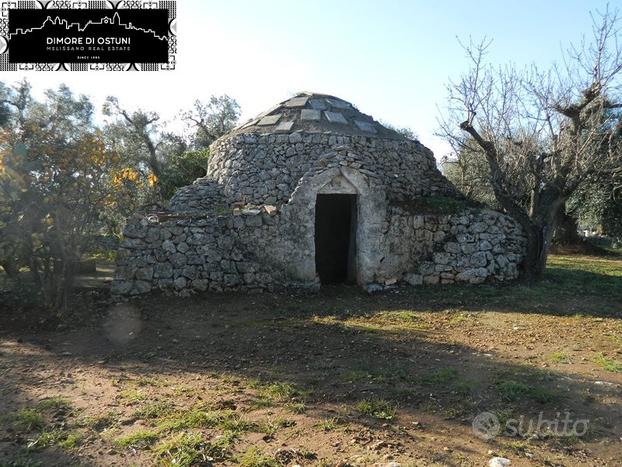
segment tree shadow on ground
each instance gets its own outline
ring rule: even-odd
[[[449,425],[468,426],[476,415],[484,411],[535,416],[541,412],[551,415],[568,410],[576,417],[598,421],[590,435],[595,439],[619,436],[620,398],[615,385],[599,384],[588,378],[576,378],[559,372],[504,360],[475,348],[438,339],[433,330],[420,328],[417,321],[404,322],[398,313],[395,327],[390,321],[376,327],[372,322],[357,323],[351,319],[403,308],[387,296],[367,297],[356,291],[337,288],[321,294],[308,296],[275,294],[236,296],[224,294],[191,299],[154,298],[115,307],[100,328],[74,330],[64,333],[61,342],[53,336],[35,336],[26,339],[32,345],[45,345],[53,358],[65,359],[68,365],[84,364],[99,365],[122,374],[147,375],[168,375],[185,372],[224,375],[230,378],[254,379],[266,383],[280,382],[295,385],[318,410],[317,418],[331,416],[321,408],[343,404],[351,408],[361,422],[374,426],[383,421],[361,415],[360,402],[381,399],[398,408],[400,414],[415,417],[423,411],[445,419]],[[520,394],[507,396],[505,386],[515,384]]]
[[[73,367],[84,365],[96,366],[123,377],[172,377],[188,373],[211,374],[222,384],[236,380],[236,391],[252,390],[250,383],[292,385],[298,398],[306,399],[310,415],[321,422],[338,414],[374,430],[391,421],[365,413],[364,404],[386,402],[389,410],[396,408],[400,425],[428,415],[457,430],[468,430],[474,417],[485,411],[505,416],[535,418],[541,413],[551,418],[568,410],[574,419],[590,419],[589,441],[618,439],[622,431],[619,385],[511,361],[477,347],[451,341],[401,311],[433,313],[445,310],[506,312],[564,316],[580,313],[596,317],[620,318],[622,278],[594,272],[551,267],[544,282],[534,285],[441,286],[434,288],[402,288],[372,297],[354,287],[329,287],[316,294],[285,293],[265,294],[208,294],[187,299],[171,297],[152,297],[112,307],[104,317],[79,328],[26,335],[5,330],[5,337],[22,337],[27,344],[43,350],[51,361]],[[19,389],[38,382],[21,379],[20,387],[8,383],[2,393],[15,406],[24,406]],[[10,377],[10,371],[3,371],[3,381]],[[382,323],[373,321],[381,315]],[[4,360],[14,358],[6,353]]]

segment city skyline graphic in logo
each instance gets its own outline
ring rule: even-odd
[[[120,71],[125,70],[139,70],[150,71],[174,69],[176,48],[176,11],[175,2],[168,1],[154,2],[112,2],[92,1],[88,2],[72,2],[74,8],[51,8],[68,2],[19,2],[19,4],[38,5],[43,8],[5,8],[6,2],[2,4],[3,17],[0,21],[0,30],[3,34],[0,40],[0,70],[75,70],[79,71],[98,70]],[[84,8],[85,4],[94,8]]]

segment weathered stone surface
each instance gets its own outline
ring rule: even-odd
[[[170,240],[165,240],[162,244],[162,250],[169,253],[175,253],[177,250],[174,243]]]
[[[418,142],[406,139],[384,127],[343,101],[325,96],[316,95],[283,104],[213,143],[206,176],[177,191],[170,202],[170,208],[144,215],[137,214],[128,220],[120,250],[112,292],[118,295],[134,295],[158,289],[185,295],[193,291],[266,290],[289,287],[317,288],[319,283],[315,268],[315,205],[318,194],[356,194],[357,213],[356,240],[356,278],[359,285],[376,284],[384,290],[399,281],[413,285],[460,282],[477,283],[489,280],[510,280],[517,277],[519,264],[524,254],[525,239],[518,224],[508,217],[492,211],[469,208],[452,215],[418,211],[419,201],[438,196],[455,197],[457,192],[438,171],[433,154]],[[285,133],[274,127],[278,122],[293,122]],[[360,122],[371,124],[377,133],[369,132]],[[319,115],[319,120],[306,120],[303,115]]]
[[[152,288],[152,283],[149,281],[138,280],[134,282],[134,287],[131,293],[136,294],[144,294],[150,292]]]
[[[168,278],[172,277],[173,273],[173,265],[169,263],[160,263],[155,265],[154,272],[154,277],[157,278]]]
[[[136,270],[136,276],[135,276],[137,280],[142,280],[151,281],[153,277],[154,273],[154,268],[152,267],[144,267],[146,268],[141,268]]]
[[[174,285],[176,289],[180,290],[185,288],[187,283],[187,281],[185,277],[181,276],[174,280]]]
[[[346,124],[348,123],[342,113],[336,112],[324,111],[324,114],[327,120],[332,123]]]

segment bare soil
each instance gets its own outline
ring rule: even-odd
[[[38,325],[39,320],[7,320],[11,310],[5,310],[0,333],[0,465],[256,465],[385,465],[392,461],[404,465],[486,465],[493,456],[508,457],[514,465],[570,465],[622,466],[622,260],[609,258],[557,257],[542,285],[457,287],[447,286],[425,289],[400,288],[374,297],[352,287],[329,287],[316,294],[209,294],[195,298],[155,297],[118,305],[102,299],[76,304],[74,325]],[[485,411],[494,415],[504,431],[486,440],[473,431],[473,420]],[[574,435],[560,426],[565,418],[570,429],[577,420],[586,421]],[[522,423],[519,435],[505,429],[515,421]],[[558,421],[557,425],[535,424],[540,420]]]

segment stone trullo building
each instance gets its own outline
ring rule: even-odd
[[[500,281],[517,278],[525,241],[518,225],[504,214],[470,207],[438,170],[432,152],[417,141],[410,140],[385,127],[344,100],[328,95],[300,93],[243,125],[213,143],[206,176],[177,191],[167,211],[137,214],[128,220],[118,258],[113,294],[134,295],[160,290],[184,294],[208,290],[275,289],[286,287],[318,288],[321,284],[345,282],[375,288],[402,282],[414,285],[461,282],[478,283],[488,280]]]

